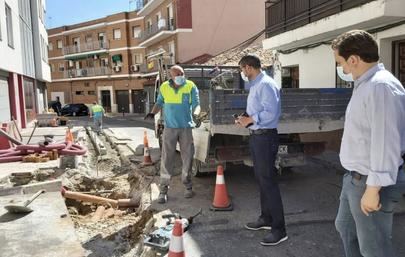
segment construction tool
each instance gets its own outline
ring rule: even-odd
[[[198,212],[188,218],[182,218],[182,216],[177,213],[162,215],[162,219],[167,219],[166,225],[157,229],[144,237],[144,244],[147,245],[160,252],[167,252],[169,249],[170,240],[175,224],[176,220],[180,220],[183,228],[183,232],[186,232],[189,228],[193,221],[198,215],[202,214],[202,209],[200,208]]]
[[[38,197],[42,194],[46,192],[45,190],[40,190],[29,199],[22,205],[9,205],[5,206],[5,209],[10,213],[28,213],[34,211],[27,206],[31,203]]]

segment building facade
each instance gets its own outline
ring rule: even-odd
[[[46,12],[44,0],[32,0],[28,1],[22,0],[16,1],[4,0],[0,0],[0,55],[2,60],[0,63],[0,122],[6,123],[14,119],[21,127],[25,127],[36,118],[36,114],[43,112],[47,108],[46,83],[51,79],[47,55],[47,33],[45,27],[45,14]]]
[[[336,65],[330,45],[331,41],[342,33],[354,29],[360,29],[367,30],[375,36],[380,48],[380,58],[386,67],[405,84],[405,5],[403,0],[307,0],[282,0],[278,1],[266,1],[266,38],[263,42],[263,48],[277,51],[277,63],[281,65],[281,72],[276,72],[276,78],[283,87],[318,88],[344,87],[349,86],[339,79],[336,73]]]
[[[159,62],[166,64],[185,63],[192,63],[195,58],[201,58],[215,55],[241,42],[263,30],[264,24],[263,0],[236,0],[232,1],[220,0],[193,1],[188,0],[145,0],[138,11],[118,13],[104,18],[70,26],[61,27],[48,30],[49,38],[49,61],[52,71],[52,81],[49,85],[48,100],[54,100],[58,95],[63,103],[82,103],[89,104],[94,101],[99,101],[108,111],[117,112],[143,113],[148,111],[154,103],[154,85]],[[248,15],[254,13],[258,15]]]

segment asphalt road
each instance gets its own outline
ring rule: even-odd
[[[151,209],[162,210],[169,209],[186,217],[196,212],[199,208],[203,208],[203,214],[197,218],[188,232],[184,234],[186,254],[190,257],[202,256],[207,257],[246,257],[266,256],[283,257],[333,257],[344,256],[340,238],[334,227],[334,219],[336,215],[339,202],[342,174],[321,161],[309,161],[307,165],[299,168],[294,168],[291,173],[283,174],[279,179],[286,217],[287,229],[289,240],[277,246],[267,247],[259,245],[260,239],[266,235],[264,231],[254,232],[243,229],[245,223],[256,219],[259,213],[259,198],[257,188],[252,169],[242,165],[228,165],[225,174],[226,184],[234,205],[234,210],[230,212],[213,212],[208,209],[212,202],[216,176],[211,173],[199,178],[193,178],[195,195],[191,200],[183,198],[183,187],[179,176],[174,177],[169,192],[169,203],[162,205],[153,202]],[[405,256],[405,245],[402,241],[405,233],[405,197],[399,204],[397,210],[398,214],[394,218],[393,235],[397,256]],[[105,119],[105,126],[118,127],[132,127],[136,126],[152,128],[153,124],[134,117],[117,117]],[[74,123],[78,124],[85,122],[85,118],[75,118]],[[176,159],[176,168],[179,172],[181,164],[180,157]]]

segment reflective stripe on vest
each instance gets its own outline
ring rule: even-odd
[[[190,105],[192,103],[191,94],[192,89],[194,85],[195,84],[191,81],[187,80],[185,85],[177,89],[177,93],[175,89],[170,86],[169,81],[164,82],[160,87],[160,91],[164,99],[165,104],[166,103],[175,104],[182,104],[183,100],[183,94],[188,94],[189,101]]]

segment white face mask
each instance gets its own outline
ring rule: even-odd
[[[241,77],[245,82],[249,82],[249,80],[247,76],[244,76],[246,75],[242,72],[240,72]]]
[[[339,66],[337,68],[336,66],[338,76],[343,80],[349,82],[353,82],[354,80],[352,74],[352,73],[347,74],[343,72],[343,67]]]

